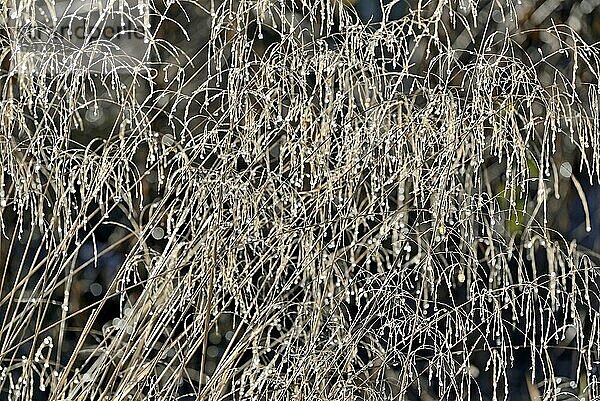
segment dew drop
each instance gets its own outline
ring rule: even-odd
[[[159,240],[163,238],[164,236],[164,230],[162,227],[158,226],[152,230],[151,234],[154,239]]]

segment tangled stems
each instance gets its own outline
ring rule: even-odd
[[[599,324],[596,255],[568,239],[552,219],[570,185],[585,206],[587,232],[592,229],[585,191],[566,161],[580,161],[579,177],[593,182],[599,177],[597,51],[565,25],[539,29],[549,44],[532,52],[524,44],[518,4],[431,1],[413,4],[402,19],[388,20],[392,5],[384,6],[382,22],[362,23],[344,1],[231,1],[225,2],[129,1],[105,2],[85,0],[84,11],[24,1],[4,9],[0,29],[3,45],[0,200],[2,233],[0,245],[0,394],[12,400],[205,399],[213,400],[508,399],[515,386],[509,374],[517,359],[527,361],[527,395],[554,400],[566,392],[585,399],[599,397],[597,378]],[[565,350],[576,355],[573,380],[562,381],[554,366]],[[109,24],[125,19],[136,35],[97,35],[117,31]],[[76,15],[96,29],[82,38],[64,34],[78,29]]]

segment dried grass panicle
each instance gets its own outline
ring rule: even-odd
[[[399,399],[406,394],[424,399],[486,399],[472,359],[485,354],[494,400],[509,397],[509,372],[515,353],[525,348],[532,362],[531,380],[543,399],[557,399],[561,386],[554,372],[553,350],[569,344],[577,349],[577,392],[591,400],[600,396],[594,369],[599,361],[598,273],[594,254],[583,252],[547,224],[548,203],[560,195],[558,162],[581,159],[581,174],[596,182],[599,174],[598,51],[565,25],[541,30],[549,45],[533,53],[523,46],[518,3],[433,1],[413,3],[402,20],[386,20],[391,5],[385,6],[383,22],[362,23],[342,0],[298,1],[242,0],[218,2],[163,0],[83,1],[103,9],[97,27],[119,18],[133,21],[148,47],[145,53],[130,59],[110,40],[71,41],[55,32],[68,18],[53,20],[54,5],[22,0],[3,8],[0,23],[2,51],[0,149],[1,269],[0,296],[0,398],[14,400],[172,400],[176,399],[295,400]],[[109,276],[109,286],[87,304],[80,284],[88,269]],[[227,345],[210,358],[209,337],[225,319],[230,327]],[[112,272],[102,261],[115,252],[123,257]],[[110,228],[108,243],[96,240]]]

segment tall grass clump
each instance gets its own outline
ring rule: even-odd
[[[382,19],[361,22],[350,3],[340,0],[135,0],[94,0],[58,1],[10,0],[0,8],[0,64],[0,400],[508,400],[599,400],[600,334],[598,254],[579,245],[558,217],[576,204],[584,208],[584,233],[593,231],[594,205],[587,202],[587,183],[598,183],[600,170],[599,51],[565,23],[532,24],[524,18],[531,3],[439,0],[411,2],[400,20],[388,17],[396,2],[383,4]],[[566,355],[570,363],[568,372],[557,370]],[[532,44],[531,35],[544,39],[539,46]]]

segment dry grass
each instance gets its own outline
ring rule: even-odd
[[[522,46],[524,31],[518,27],[519,4],[445,2],[418,2],[403,19],[363,25],[341,1],[144,2],[140,12],[121,0],[104,9],[145,26],[149,50],[137,60],[125,62],[113,43],[89,40],[75,45],[60,37],[31,39],[31,31],[53,32],[28,0],[19,2],[18,13],[3,9],[0,24],[3,64],[0,139],[0,200],[3,235],[0,244],[0,398],[12,400],[201,400],[504,399],[510,394],[508,374],[515,353],[525,350],[532,362],[529,396],[550,401],[568,392],[588,400],[600,398],[600,388],[593,369],[598,362],[599,321],[596,255],[567,240],[547,222],[549,206],[571,182],[559,176],[562,160],[581,160],[581,175],[597,182],[600,164],[598,101],[598,48],[587,44],[566,26],[554,26],[542,31],[548,45],[534,54]],[[559,382],[553,370],[558,353],[571,346],[577,350],[575,382]],[[81,285],[87,270],[108,277],[108,286],[90,301]],[[209,336],[227,321],[229,337],[219,356],[209,356]],[[111,254],[123,255],[114,272],[102,263]],[[572,182],[586,204],[584,189],[572,175]],[[111,235],[103,246],[96,239],[108,229]],[[478,371],[492,387],[482,389]]]

